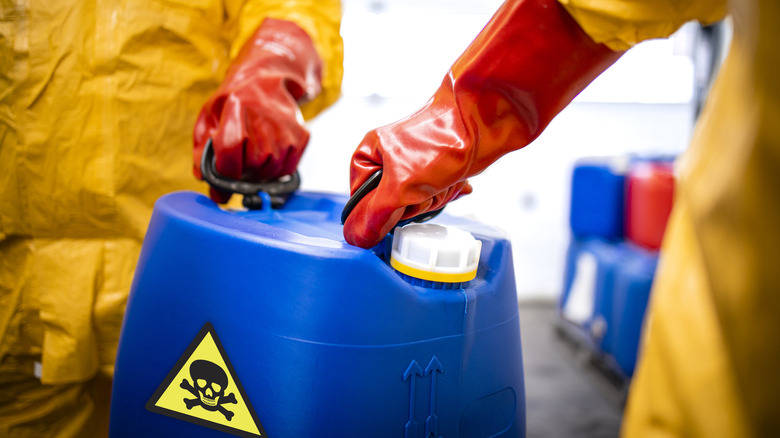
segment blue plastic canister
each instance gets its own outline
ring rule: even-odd
[[[240,436],[300,437],[524,437],[525,410],[518,310],[510,246],[500,233],[477,223],[440,215],[435,221],[470,231],[483,245],[476,278],[453,289],[413,286],[394,271],[382,254],[345,244],[339,218],[346,196],[298,192],[279,210],[229,212],[196,193],[180,192],[162,197],[156,204],[139,261],[126,312],[116,364],[111,411],[111,436],[116,437],[186,436],[195,437],[224,436],[225,432]],[[212,396],[195,396],[203,388]]]
[[[572,239],[567,255],[563,295],[560,301],[560,316],[581,334],[580,339],[586,340],[597,355],[604,359],[607,366],[626,377],[632,377],[641,340],[641,330],[658,259],[658,252],[642,248],[629,242],[611,242],[599,239]]]
[[[599,353],[611,353],[615,329],[613,311],[615,275],[623,256],[621,245],[598,238],[580,239],[573,237],[569,245],[565,270],[564,290],[559,303],[561,317],[581,331],[584,339],[588,340],[594,350]]]
[[[620,240],[624,234],[625,184],[626,173],[629,162],[629,157],[600,158],[582,159],[576,163],[572,175],[570,214],[570,224],[573,234],[578,238],[588,238],[593,237],[611,240]]]
[[[611,352],[621,372],[629,378],[633,375],[640,343],[643,323],[658,260],[658,252],[642,248],[627,242],[623,247],[624,256],[615,274],[614,283],[614,300],[613,311],[614,331]]]

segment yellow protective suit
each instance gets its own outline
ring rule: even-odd
[[[780,374],[777,369],[780,357],[780,85],[780,2],[769,0],[720,1],[716,0],[560,0],[590,36],[614,49],[625,49],[644,39],[667,36],[685,22],[694,19],[709,23],[731,13],[734,33],[730,53],[716,81],[698,125],[690,148],[681,159],[679,182],[645,326],[644,346],[630,392],[622,432],[627,437],[780,437]]]
[[[341,14],[338,0],[139,0],[135,1],[23,0],[1,2],[0,39],[0,437],[102,436],[106,431],[111,376],[121,322],[133,271],[154,201],[164,193],[181,189],[205,189],[192,175],[192,129],[200,108],[219,83],[232,57],[266,16],[295,22],[311,36],[324,63],[323,92],[301,110],[309,118],[338,98],[342,71],[342,44],[339,32]]]

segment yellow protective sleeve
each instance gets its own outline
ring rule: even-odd
[[[780,83],[776,80],[780,65],[780,26],[780,4],[774,0],[748,0],[729,3],[734,31],[729,53],[710,94],[690,146],[678,162],[679,176],[675,201],[649,307],[644,344],[632,385],[624,419],[623,436],[631,437],[689,436],[694,437],[759,437],[780,436],[780,375],[777,371],[780,355],[780,208]]]
[[[644,40],[668,37],[687,22],[695,20],[705,24],[710,24],[725,18],[727,0],[620,0],[558,0],[594,41],[605,44],[613,50],[624,51]]]
[[[780,205],[778,195],[780,176],[780,82],[776,80],[780,65],[780,4],[774,0],[747,0],[727,2],[723,0],[558,0],[594,40],[623,51],[644,40],[669,36],[685,22],[695,20],[707,25],[729,15],[733,18],[733,36],[728,57],[713,87],[689,148],[677,163],[679,172],[674,207],[665,238],[648,310],[637,369],[633,378],[622,428],[623,437],[749,437],[780,436],[780,373],[776,372],[780,354],[780,270]]]
[[[231,39],[230,58],[234,58],[244,43],[252,34],[265,18],[273,18],[294,22],[310,36],[324,64],[321,93],[314,99],[302,105],[301,110],[305,119],[309,120],[329,106],[339,98],[343,73],[343,42],[340,35],[341,5],[339,0],[293,0],[249,1],[227,0],[226,5],[228,16],[228,33]]]

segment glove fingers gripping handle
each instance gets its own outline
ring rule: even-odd
[[[251,182],[233,179],[220,174],[216,168],[216,160],[211,137],[209,138],[204,148],[201,160],[201,171],[203,179],[212,187],[219,190],[243,195],[243,205],[249,209],[259,209],[263,207],[265,197],[269,199],[272,208],[279,208],[285,203],[288,197],[300,187],[300,176],[297,170],[292,174],[282,177],[276,180]]]
[[[383,171],[380,169],[370,176],[355,192],[346,203],[341,216],[341,225],[345,223],[350,214],[357,205],[364,197],[378,186],[382,177]],[[425,212],[414,217],[399,221],[395,227],[402,227],[413,222],[424,222],[432,219],[438,215],[445,207],[439,209]]]

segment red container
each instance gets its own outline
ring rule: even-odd
[[[669,215],[673,204],[674,194],[674,179],[672,162],[637,162],[632,167],[627,178],[626,237],[637,244],[648,249],[656,250],[660,248]]]

